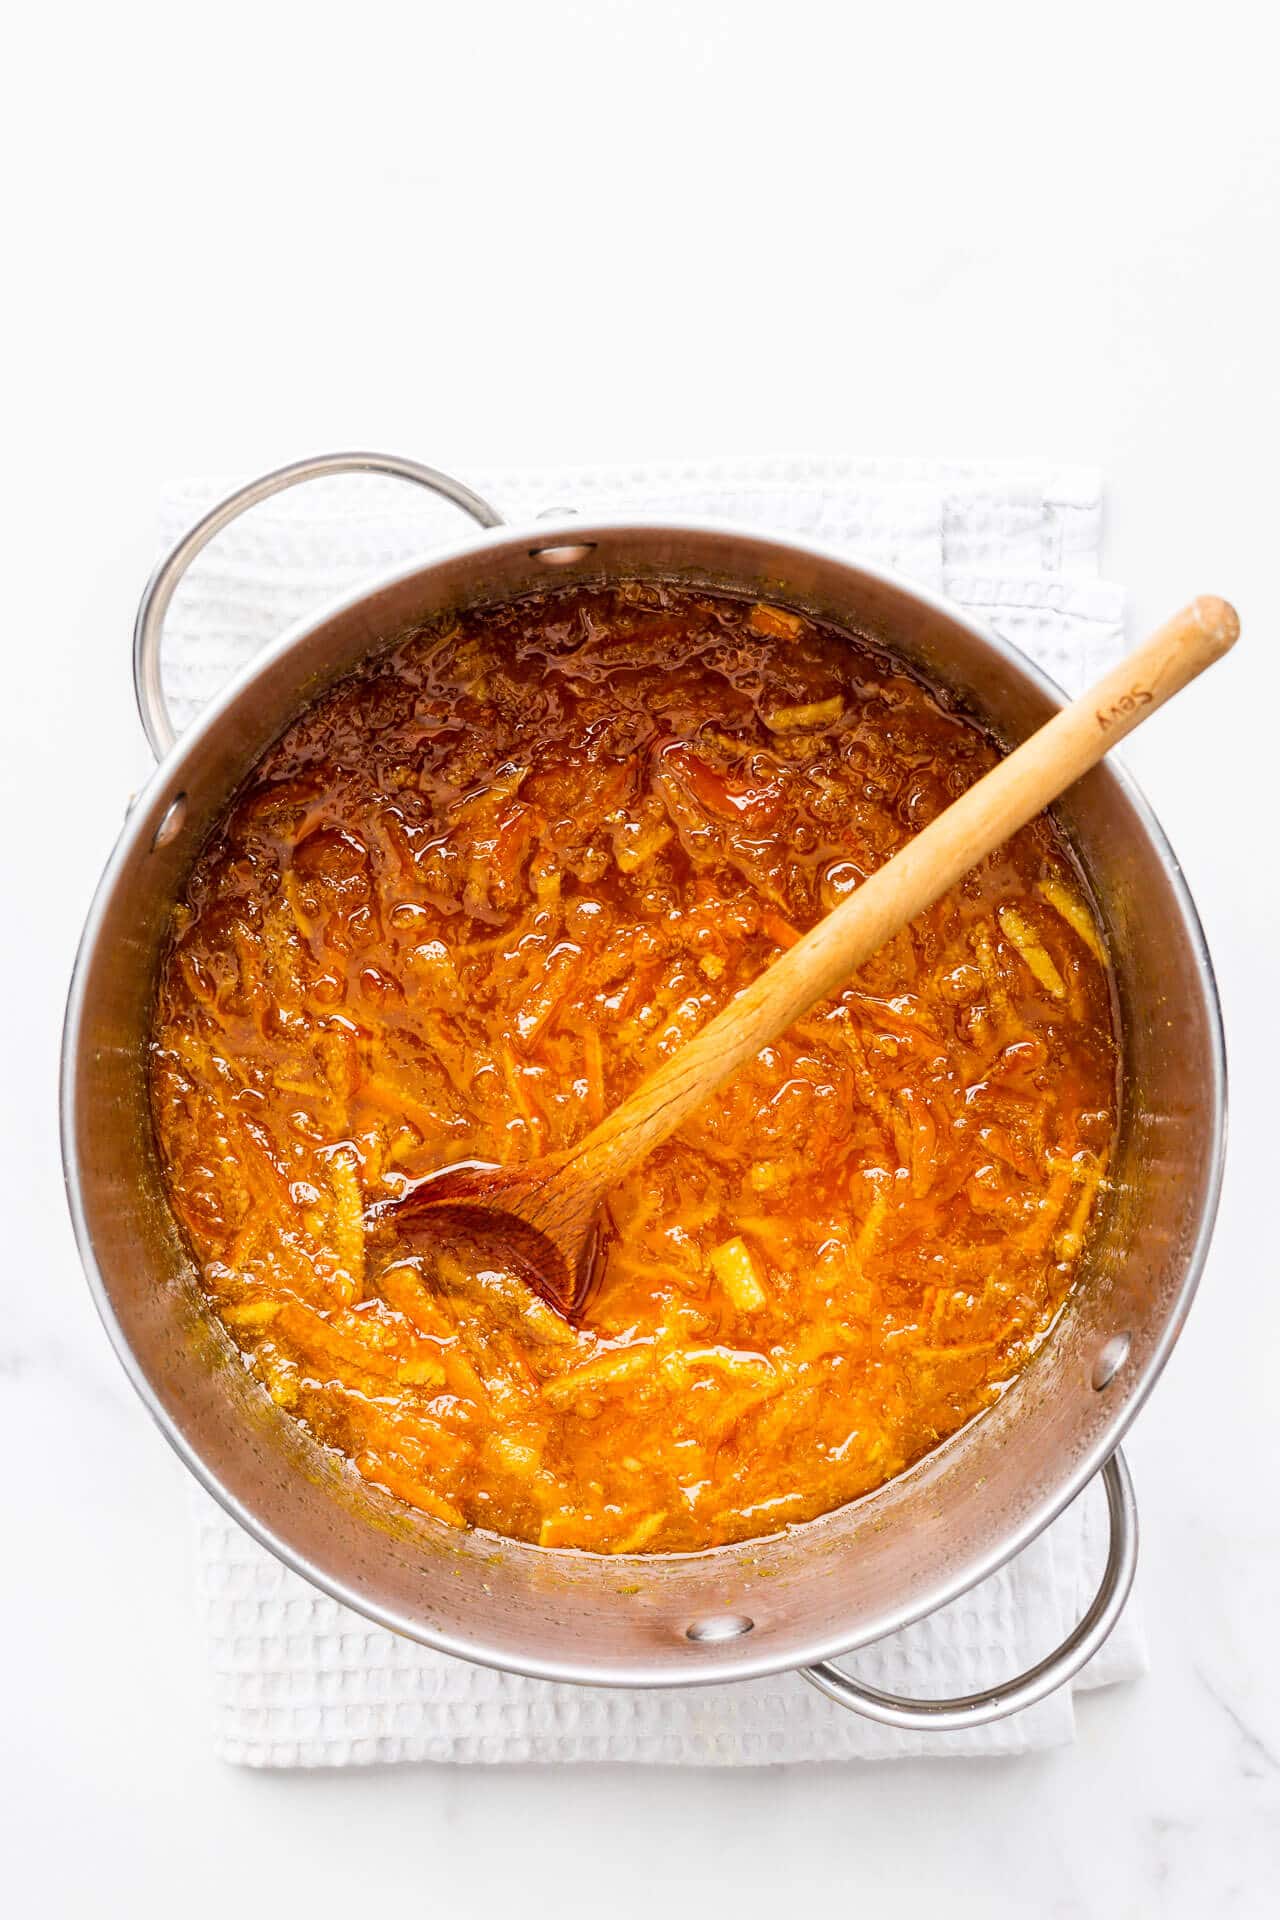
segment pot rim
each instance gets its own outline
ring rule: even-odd
[[[433,1630],[345,1584],[284,1541],[220,1482],[157,1395],[117,1318],[95,1250],[83,1202],[77,1151],[76,1071],[81,1050],[86,974],[118,875],[140,839],[152,799],[163,788],[181,792],[180,770],[198,741],[218,728],[226,711],[256,678],[318,628],[353,610],[376,593],[406,583],[444,560],[525,543],[533,535],[539,547],[586,544],[594,535],[644,529],[675,534],[737,536],[785,555],[805,555],[884,585],[967,630],[1059,708],[1067,702],[1065,691],[1036,662],[943,595],[895,571],[820,541],[784,537],[725,519],[632,513],[591,517],[568,515],[465,533],[416,560],[366,578],[295,622],[233,673],[167,751],[129,804],[126,819],[98,882],[77,946],[63,1022],[60,1069],[60,1143],[67,1200],[80,1257],[95,1307],[125,1372],[151,1417],[194,1478],[238,1525],[286,1566],[337,1602],[399,1636],[451,1656],[536,1679],[600,1687],[686,1687],[760,1678],[836,1659],[935,1612],[992,1575],[1024,1549],[1072,1503],[1111,1457],[1160,1377],[1187,1317],[1207,1260],[1221,1195],[1226,1145],[1227,1071],[1222,1008],[1203,926],[1176,854],[1141,789],[1115,752],[1105,762],[1161,863],[1188,934],[1209,1037],[1211,1082],[1207,1116],[1211,1138],[1204,1202],[1180,1286],[1139,1377],[1093,1444],[1076,1457],[1062,1478],[997,1545],[937,1581],[920,1599],[850,1638],[837,1632],[788,1651],[751,1655],[743,1640],[717,1669],[686,1672],[637,1664],[620,1670],[575,1667],[572,1659],[517,1658],[449,1632]],[[715,1557],[723,1548],[696,1555],[634,1556],[637,1565]],[[563,1552],[493,1535],[502,1551]],[[960,1436],[954,1435],[916,1465],[933,1460]],[[764,1536],[751,1544],[765,1551],[776,1536]],[[554,590],[558,576],[548,573],[547,590]],[[803,1524],[821,1527],[828,1514]]]

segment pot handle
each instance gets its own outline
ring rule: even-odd
[[[189,564],[211,539],[241,513],[278,492],[310,479],[362,471],[410,480],[457,504],[485,529],[503,525],[502,516],[479,495],[448,475],[407,458],[368,452],[349,452],[310,457],[284,466],[240,488],[215,506],[177,542],[153,572],[140,602],[134,628],[133,669],[136,700],[143,727],[157,760],[162,759],[177,739],[161,678],[160,651],[164,620],[174,592]]]
[[[1059,1647],[1036,1665],[1010,1681],[980,1693],[944,1700],[919,1700],[886,1693],[853,1678],[829,1661],[799,1670],[807,1680],[832,1701],[883,1725],[907,1730],[926,1729],[936,1732],[961,1731],[979,1727],[1036,1703],[1074,1676],[1109,1636],[1129,1595],[1136,1566],[1138,1538],[1137,1515],[1131,1477],[1119,1448],[1101,1469],[1110,1520],[1110,1544],[1102,1581],[1088,1611]]]

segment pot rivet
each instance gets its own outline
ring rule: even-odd
[[[595,549],[595,542],[574,544],[557,544],[529,549],[529,556],[550,567],[565,567],[586,559]]]
[[[1127,1360],[1130,1346],[1130,1334],[1123,1333],[1112,1336],[1105,1342],[1096,1357],[1091,1377],[1091,1383],[1094,1389],[1100,1391],[1109,1386]]]
[[[754,1621],[744,1615],[727,1614],[718,1616],[711,1616],[694,1621],[686,1628],[686,1638],[696,1642],[712,1642],[731,1639],[744,1635],[753,1629]]]
[[[160,848],[176,837],[185,822],[187,807],[187,797],[185,793],[180,793],[172,801],[162,817],[153,835],[152,850]]]

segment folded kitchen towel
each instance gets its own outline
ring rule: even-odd
[[[1070,1688],[1005,1721],[965,1734],[906,1733],[880,1727],[828,1702],[794,1674],[734,1685],[662,1690],[582,1689],[493,1672],[425,1649],[369,1624],[283,1567],[197,1491],[197,1539],[214,1674],[217,1749],[226,1759],[252,1766],[311,1766],[403,1761],[617,1761],[727,1765],[903,1756],[1015,1754],[1071,1739],[1074,1691],[1130,1679],[1146,1668],[1142,1635],[1132,1602],[1109,1641]],[[840,547],[945,592],[1075,691],[1123,648],[1123,593],[1097,577],[1102,491],[1094,473],[1031,463],[756,459],[620,468],[464,474],[513,522],[566,509],[728,519]],[[289,624],[362,581],[450,541],[466,526],[456,510],[391,480],[359,478],[320,482],[272,499],[227,529],[197,561],[170,609],[162,660],[176,724],[186,724],[233,670]],[[1053,1648],[1088,1605],[1106,1555],[1106,1503],[1095,1485],[1015,1560],[948,1607],[852,1657],[850,1668],[878,1687],[923,1697],[968,1693],[1012,1676]],[[167,544],[237,481],[192,481],[170,495],[162,519]]]

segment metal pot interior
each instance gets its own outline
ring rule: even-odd
[[[1125,1106],[1108,1215],[1073,1295],[1049,1340],[998,1404],[911,1471],[872,1495],[785,1535],[690,1557],[607,1559],[458,1533],[381,1496],[271,1404],[200,1303],[200,1290],[160,1189],[142,1069],[153,977],[170,901],[211,824],[258,756],[300,706],[378,647],[429,615],[565,583],[653,576],[776,597],[872,638],[959,695],[1013,745],[1061,703],[1036,670],[936,601],[832,554],[706,526],[573,522],[536,533],[487,535],[353,599],[270,650],[223,692],[159,769],[133,810],[92,909],[73,983],[64,1056],[64,1138],[73,1215],[100,1308],[135,1385],[186,1462],[238,1519],[321,1588],[407,1636],[495,1665],[566,1680],[634,1685],[714,1681],[780,1670],[861,1645],[950,1599],[1032,1537],[1106,1458],[1158,1372],[1189,1305],[1216,1203],[1222,1128],[1222,1065],[1216,999],[1200,932],[1172,855],[1129,784],[1110,766],[1089,773],[1056,810],[1092,882],[1114,956],[1123,1033]],[[1124,1346],[1126,1357],[1105,1386],[1094,1386]]]

